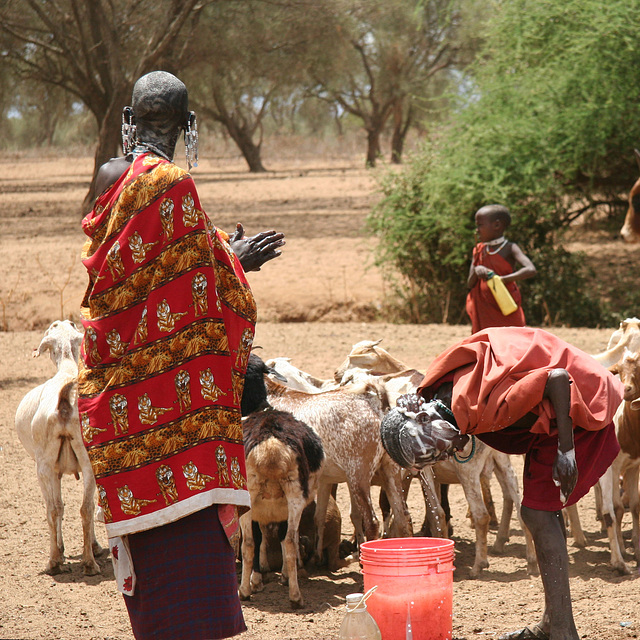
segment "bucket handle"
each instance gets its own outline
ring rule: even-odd
[[[436,566],[436,573],[440,574],[453,571],[454,569],[453,561],[449,561],[449,562],[442,563],[438,563]]]

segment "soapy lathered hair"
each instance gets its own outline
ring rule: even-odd
[[[156,137],[177,135],[176,129],[182,128],[186,125],[188,114],[188,94],[186,86],[177,77],[170,73],[162,71],[155,71],[140,77],[134,86],[132,97],[132,107],[134,112],[139,138],[150,142],[145,136],[147,131],[152,130]]]

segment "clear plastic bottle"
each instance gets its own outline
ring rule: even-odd
[[[348,594],[346,600],[346,613],[339,631],[338,640],[381,640],[381,634],[377,624],[367,609],[366,603],[361,602],[363,595],[362,593]]]

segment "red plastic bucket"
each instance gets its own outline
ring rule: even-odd
[[[452,540],[421,537],[408,538],[392,538],[369,541],[360,546],[360,559],[363,569],[365,592],[377,584],[377,589],[368,600],[367,607],[379,626],[383,640],[406,640],[408,619],[411,624],[413,640],[452,640],[452,608],[454,544]]]

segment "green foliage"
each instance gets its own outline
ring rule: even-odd
[[[424,298],[423,321],[457,320],[464,301],[468,262],[473,244],[472,215],[482,204],[499,203],[510,207],[514,220],[508,236],[519,244],[536,265],[539,274],[522,288],[530,293],[530,320],[592,325],[608,320],[607,311],[587,293],[588,274],[581,267],[581,256],[570,256],[556,246],[570,221],[604,203],[614,207],[637,178],[632,148],[640,143],[640,118],[634,118],[640,99],[640,48],[635,46],[635,23],[640,11],[640,0],[601,2],[594,0],[567,0],[564,4],[537,0],[506,0],[495,3],[495,11],[488,22],[485,44],[480,57],[460,85],[464,88],[457,111],[446,127],[429,141],[404,174],[387,176],[382,185],[383,199],[370,218],[371,227],[381,240],[377,262],[401,273],[401,287],[412,300]],[[429,301],[451,298],[446,319]],[[570,295],[552,295],[561,282],[569,284]]]
[[[599,326],[597,325],[611,326],[617,322],[608,311],[597,290],[592,290],[589,283],[593,281],[594,273],[586,267],[580,254],[572,254],[561,247],[543,246],[531,252],[530,257],[539,270],[539,276],[519,284],[523,298],[523,307],[528,324],[536,325]]]

